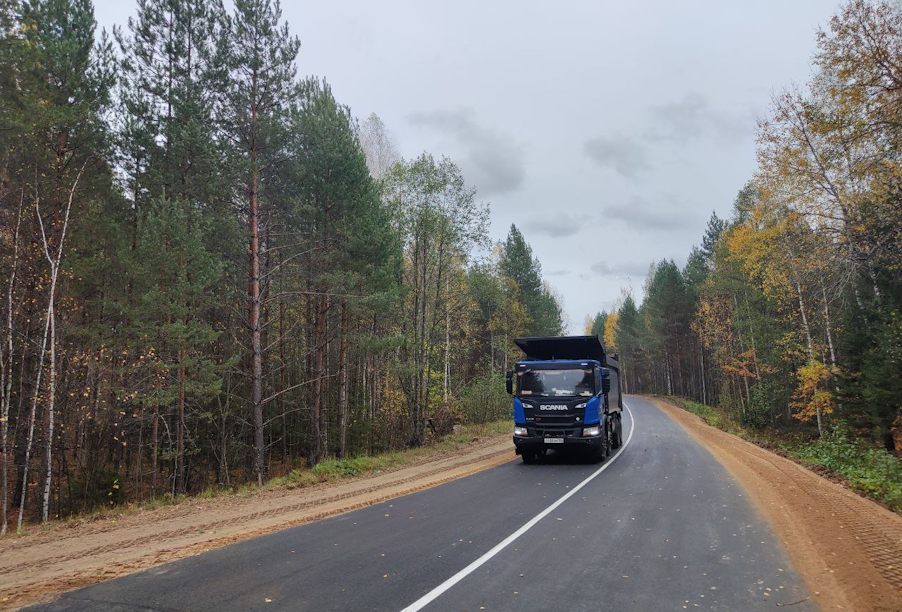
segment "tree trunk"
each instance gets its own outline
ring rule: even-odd
[[[280,297],[278,302],[279,316],[278,330],[279,352],[279,369],[280,391],[287,389],[286,375],[285,328],[285,301]],[[281,414],[282,438],[282,461],[287,463],[288,457],[288,428],[285,405],[285,400],[284,395],[280,398],[279,403]],[[280,249],[279,254],[279,268],[284,264],[282,252]],[[280,277],[279,292],[283,293],[283,283]]]
[[[339,354],[339,398],[340,432],[340,458],[344,459],[346,455],[346,439],[348,423],[348,352],[347,348],[348,318],[347,307],[346,303],[342,300],[341,307],[340,339]]]
[[[16,227],[13,238],[13,258],[11,263],[12,267],[8,283],[7,302],[6,348],[7,356],[5,362],[0,348],[0,365],[2,365],[2,376],[0,376],[0,426],[0,453],[2,453],[2,483],[0,483],[0,494],[2,501],[0,536],[8,531],[8,485],[9,469],[8,428],[12,389],[14,354],[13,334],[14,330],[13,303],[13,296],[18,267],[19,237],[21,222],[21,216],[24,200],[24,189],[18,207]]]
[[[704,352],[703,345],[701,341],[699,341],[699,351],[700,373],[701,379],[702,403],[707,405],[706,373],[705,371],[704,356]]]
[[[44,253],[50,265],[51,275],[45,326],[45,331],[40,354],[39,367],[32,405],[23,482],[22,502],[20,506],[18,527],[20,531],[27,497],[28,471],[32,446],[37,404],[45,355],[49,336],[51,355],[50,387],[48,391],[47,424],[47,434],[45,488],[42,509],[42,518],[46,520],[49,508],[49,496],[52,472],[52,447],[55,389],[56,380],[55,375],[55,292],[69,218],[76,189],[87,162],[86,161],[76,177],[70,192],[61,227],[57,227],[59,223],[55,224],[54,230],[59,230],[59,242],[55,258],[47,239],[40,211],[40,199],[35,199],[35,213],[40,229]]]
[[[794,268],[793,269],[793,274],[803,326],[806,336],[809,360],[814,362],[813,342],[805,307],[801,285]],[[823,430],[822,415],[820,406],[816,403],[816,417],[819,436],[823,436]]]
[[[266,470],[262,394],[262,354],[260,316],[261,301],[260,296],[260,261],[258,187],[258,169],[256,163],[256,144],[252,138],[249,223],[250,227],[249,264],[249,324],[251,331],[252,363],[252,395],[251,400],[254,425],[255,469],[258,485],[262,485]],[[252,113],[252,121],[256,124],[256,107]]]
[[[144,500],[144,482],[143,469],[144,439],[146,412],[146,408],[142,403],[140,411],[137,451],[135,477],[135,485],[139,502]],[[65,455],[63,459],[65,462]]]
[[[443,399],[447,403],[449,396],[450,366],[450,320],[449,301],[448,297],[449,293],[449,278],[446,277],[445,288],[445,340],[444,363],[444,372]]]
[[[314,340],[314,396],[312,425],[314,435],[311,466],[322,460],[325,451],[323,443],[322,421],[325,408],[324,401],[325,353],[327,348],[326,335],[327,331],[326,322],[328,304],[325,292],[321,292],[317,299],[316,318]]]
[[[151,497],[155,498],[157,489],[158,467],[158,455],[159,433],[159,406],[154,403],[153,412],[152,437],[151,479]]]
[[[832,366],[836,369],[837,365],[836,357],[832,335],[832,325],[828,301],[826,292],[822,277],[819,279],[822,293],[826,333],[831,361]]]
[[[177,494],[183,494],[187,492],[186,479],[185,452],[185,371],[183,364],[178,367],[178,412],[176,452],[176,461],[175,488]],[[181,348],[178,353],[179,362],[182,364],[185,358],[184,352]]]
[[[44,362],[49,334],[50,318],[48,313],[45,324],[45,329],[39,355],[35,384],[28,423],[28,432],[23,465],[23,472],[17,531],[21,530],[28,494],[29,471],[31,459],[31,452],[33,447],[34,431],[37,409],[37,404],[40,391],[44,366]]]
[[[45,471],[42,511],[42,521],[46,522],[49,518],[49,510],[52,474],[52,450],[54,431],[56,384],[56,337],[55,310],[53,306],[53,296],[51,296],[50,310],[48,314],[50,321],[50,345],[49,349],[50,355],[48,379],[46,422]]]

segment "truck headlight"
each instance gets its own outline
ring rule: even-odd
[[[583,429],[583,437],[592,437],[600,435],[600,426],[594,426],[592,427],[588,427]]]
[[[514,430],[514,435],[517,436],[527,436],[528,432],[527,428],[523,427],[515,427]]]
[[[580,403],[575,406],[575,409],[585,409],[587,404],[585,403]]]

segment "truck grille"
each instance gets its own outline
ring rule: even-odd
[[[544,427],[565,426],[573,427],[575,418],[573,415],[547,416],[542,415],[537,423]]]
[[[557,437],[566,436],[577,435],[572,428],[537,428],[535,431],[537,436],[546,437],[546,436]]]

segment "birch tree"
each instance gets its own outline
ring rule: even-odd
[[[402,383],[407,401],[411,446],[419,446],[425,442],[427,416],[434,400],[431,396],[433,391],[432,374],[440,358],[435,349],[443,344],[444,305],[448,299],[446,281],[454,266],[466,261],[472,247],[485,243],[488,206],[476,202],[474,189],[467,187],[460,171],[451,161],[444,158],[437,161],[430,155],[424,154],[411,162],[397,166],[387,181],[387,196],[394,211],[405,245],[405,282],[410,287],[402,326],[404,370]]]

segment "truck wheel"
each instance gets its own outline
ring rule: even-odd
[[[535,462],[536,456],[535,452],[523,452],[521,456],[524,464],[531,464]]]
[[[592,463],[599,463],[605,460],[607,453],[603,442],[594,452],[591,457]]]
[[[593,457],[596,462],[600,462],[606,459],[610,454],[610,436],[608,427],[606,424],[605,430],[600,439],[600,443]]]
[[[612,448],[615,449],[622,447],[622,421],[618,416],[614,427]]]

